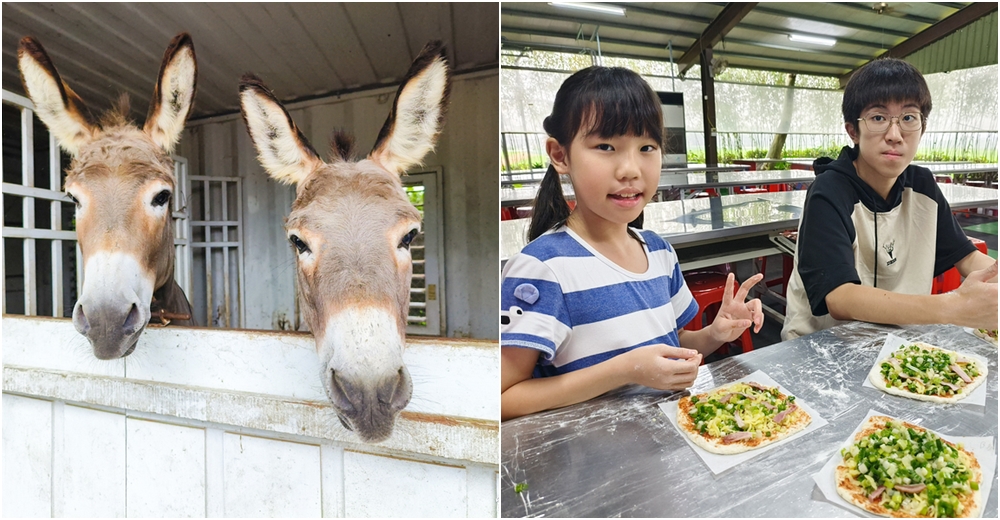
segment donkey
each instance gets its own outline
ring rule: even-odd
[[[84,266],[84,283],[73,313],[74,328],[91,342],[95,357],[106,360],[127,356],[134,351],[139,337],[152,316],[166,323],[169,316],[178,324],[192,324],[190,303],[174,279],[173,227],[170,206],[175,181],[170,153],[179,139],[194,98],[197,71],[193,43],[187,32],[175,36],[165,52],[144,127],[140,129],[128,120],[128,100],[126,96],[97,123],[78,95],[62,80],[41,44],[31,36],[21,39],[17,55],[23,83],[40,119],[72,158],[64,188],[76,206],[76,228]]]
[[[421,227],[421,214],[408,200],[399,177],[432,151],[443,121],[450,85],[445,50],[440,42],[431,42],[419,53],[398,90],[389,115],[370,154],[362,161],[352,159],[353,138],[345,133],[334,132],[329,163],[320,158],[272,92],[253,74],[245,74],[239,86],[242,114],[264,170],[277,181],[296,184],[296,197],[285,223],[286,234],[296,256],[299,298],[304,320],[315,337],[317,351],[324,367],[320,378],[342,424],[366,442],[378,442],[390,437],[396,415],[409,403],[413,384],[402,360],[412,269],[409,246]]]

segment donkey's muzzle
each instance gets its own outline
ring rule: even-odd
[[[412,393],[412,382],[406,368],[402,367],[389,376],[376,381],[366,381],[335,370],[329,370],[330,383],[327,387],[329,396],[340,420],[346,428],[355,432],[366,442],[381,442],[391,435],[396,415],[409,403]]]
[[[90,341],[96,357],[105,360],[115,359],[129,355],[135,348],[139,337],[149,319],[149,311],[137,301],[120,304],[103,303],[95,304],[79,301],[74,308],[73,321],[76,330]]]

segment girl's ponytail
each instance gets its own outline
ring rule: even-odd
[[[570,209],[563,195],[558,173],[554,169],[550,163],[541,181],[533,206],[533,211],[529,229],[528,237],[529,243],[557,225],[566,221],[570,214]]]

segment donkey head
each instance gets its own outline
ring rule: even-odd
[[[366,160],[351,161],[351,137],[337,132],[334,136],[330,163],[321,160],[279,102],[256,76],[245,74],[240,87],[242,113],[264,169],[276,180],[297,185],[296,198],[286,222],[286,233],[296,256],[300,305],[305,321],[316,338],[316,347],[324,367],[321,379],[342,423],[367,442],[378,442],[390,436],[396,415],[409,403],[413,386],[402,359],[412,268],[409,246],[421,226],[421,216],[405,194],[399,176],[433,150],[447,103],[449,80],[444,50],[439,42],[430,43],[415,60],[398,91],[391,112]]]
[[[107,114],[99,124],[92,119],[82,101],[61,78],[40,43],[32,37],[22,38],[17,55],[23,82],[37,114],[73,160],[67,172],[65,190],[75,203],[77,235],[83,256],[85,279],[72,319],[77,330],[91,341],[96,357],[107,360],[131,354],[150,317],[150,304],[154,289],[172,281],[174,260],[170,205],[175,182],[170,154],[180,137],[194,97],[196,76],[195,52],[189,34],[176,35],[165,52],[145,125],[141,130],[127,119],[127,98],[122,97],[119,108]]]

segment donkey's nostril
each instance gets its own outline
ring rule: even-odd
[[[399,411],[406,407],[410,400],[412,395],[412,382],[404,366],[397,371],[398,376],[394,382],[394,388],[391,397],[390,406],[393,411]]]
[[[84,311],[82,304],[77,304],[74,310],[73,317],[73,322],[75,327],[80,334],[86,335],[89,331],[91,327]]]
[[[139,328],[141,324],[140,323],[139,312],[138,308],[135,303],[133,303],[123,325],[124,330],[128,333],[133,332]]]
[[[330,396],[333,403],[336,407],[344,411],[353,411],[355,407],[350,397],[352,388],[349,382],[345,381],[335,370],[331,370],[331,375]]]

